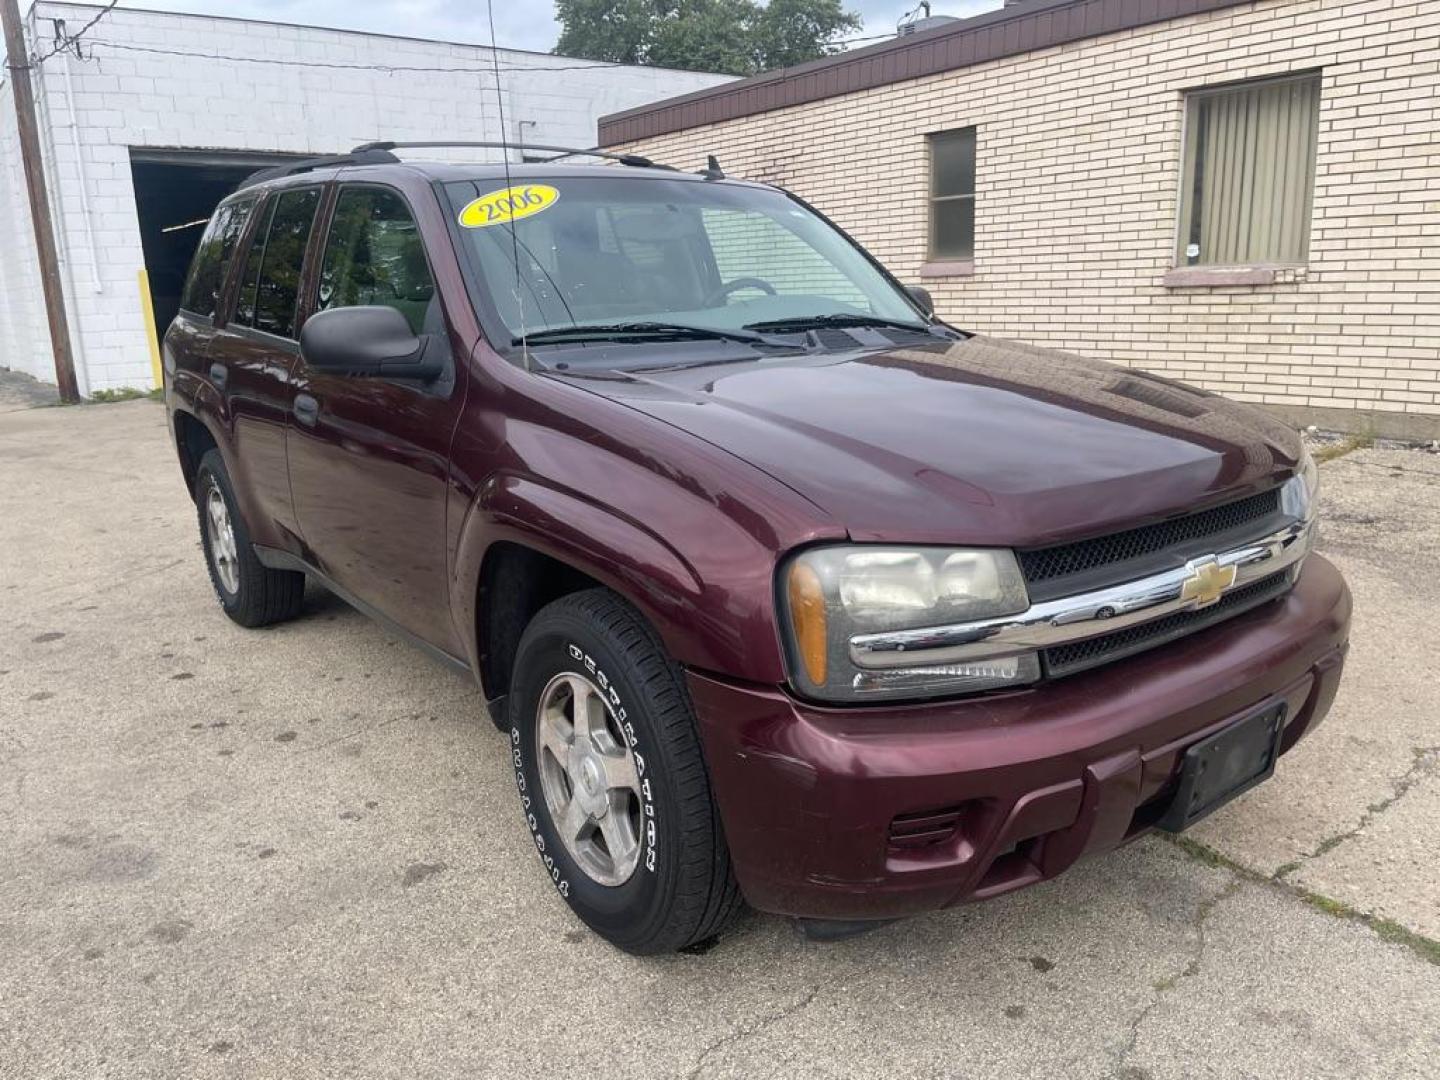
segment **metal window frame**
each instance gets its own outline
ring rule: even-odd
[[[929,262],[963,259],[973,259],[976,239],[976,223],[972,211],[968,253],[941,253],[936,248],[936,204],[969,200],[973,208],[978,206],[976,191],[979,155],[979,124],[970,124],[965,126],[926,133],[927,177],[927,225],[926,258]],[[937,140],[968,134],[973,141],[970,181],[970,191],[947,195],[936,195],[935,148]]]
[[[1229,80],[1225,82],[1183,88],[1179,91],[1180,123],[1174,217],[1170,258],[1171,269],[1192,270],[1208,269],[1222,265],[1199,262],[1189,263],[1185,254],[1181,233],[1185,216],[1187,187],[1193,187],[1193,176],[1187,172],[1186,157],[1194,116],[1194,103],[1205,98],[1246,91],[1264,85],[1315,79],[1317,84],[1316,124],[1324,101],[1324,68],[1315,67],[1297,71],[1289,71],[1260,76]],[[1292,267],[1309,265],[1309,245],[1307,236],[1306,257],[1298,262],[1265,262],[1254,265]],[[1311,220],[1313,226],[1314,171],[1312,173],[1310,186]],[[1316,144],[1317,168],[1319,148]]]

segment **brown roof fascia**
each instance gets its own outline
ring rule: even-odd
[[[1151,24],[1257,2],[1253,0],[1024,0],[999,10],[803,64],[766,73],[601,117],[598,127],[599,143],[603,148],[860,91]]]

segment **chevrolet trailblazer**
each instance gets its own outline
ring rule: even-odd
[[[254,178],[216,209],[163,348],[171,425],[217,600],[232,620],[250,628],[298,616],[308,578],[477,680],[506,739],[521,810],[546,876],[580,918],[619,948],[640,954],[675,950],[715,936],[742,904],[797,917],[813,936],[839,936],[889,919],[1018,890],[1156,827],[1177,831],[1259,781],[1326,714],[1341,676],[1351,601],[1337,570],[1313,551],[1317,472],[1295,432],[1257,409],[1133,369],[972,335],[936,319],[922,290],[911,290],[805,202],[770,186],[659,168],[633,155],[608,164],[428,165],[402,162],[387,143],[285,167]]]

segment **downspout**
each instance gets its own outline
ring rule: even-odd
[[[90,256],[90,270],[91,286],[94,293],[101,294],[104,290],[98,271],[98,259],[88,186],[88,177],[84,156],[81,151],[78,135],[78,123],[73,101],[72,56],[69,48],[63,50],[64,60],[64,95],[69,124],[69,135],[72,152],[75,156],[80,188],[80,198],[87,250]],[[64,34],[64,23],[60,21],[60,32]]]

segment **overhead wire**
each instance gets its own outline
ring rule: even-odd
[[[554,65],[531,63],[501,65],[498,53],[506,50],[492,43],[489,47],[492,53],[492,63],[488,65],[437,65],[327,61],[307,58],[250,56],[136,44],[104,38],[89,38],[92,56],[96,47],[108,50],[218,61],[335,70],[374,71],[384,73],[437,73],[476,74],[498,71],[518,73],[546,73],[640,66],[632,63],[594,60]],[[75,35],[67,36],[64,42],[32,62],[37,64],[70,46],[78,46],[81,38],[103,15],[114,7],[113,2]],[[829,44],[846,45],[895,38],[893,33],[840,39]]]
[[[73,46],[77,48],[78,56],[78,45],[82,38],[98,23],[117,6],[119,0],[111,0],[108,4],[97,13],[73,35],[66,34],[49,50],[42,54],[31,58],[30,63],[31,67],[37,67],[46,61]]]
[[[432,73],[485,74],[495,70],[495,65],[419,65],[325,61],[304,58],[248,56],[138,45],[98,38],[89,42],[93,50],[95,46],[111,50],[210,60],[323,69],[374,71],[385,73]],[[600,61],[590,61],[576,64],[543,66],[513,64],[500,66],[500,70],[517,72],[534,71],[545,73],[563,71],[633,66],[625,64]],[[493,49],[497,54],[504,49]]]

